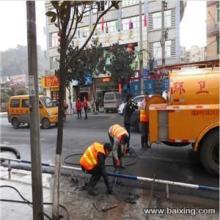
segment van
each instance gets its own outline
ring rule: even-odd
[[[12,124],[13,128],[17,129],[22,124],[29,124],[30,122],[29,100],[29,95],[20,95],[18,96],[14,96],[10,97],[8,105],[8,122]],[[50,98],[45,96],[39,96],[39,103],[40,121],[42,128],[47,129],[53,124],[57,124],[58,120],[58,107],[56,107]]]
[[[104,95],[104,109],[106,113],[110,111],[112,111],[117,112],[118,108],[122,101],[121,98],[121,94],[117,92],[106,92]]]

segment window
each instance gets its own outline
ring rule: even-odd
[[[139,27],[139,19],[136,15],[135,17],[127,18],[126,19],[122,19],[122,30],[128,30],[135,29]]]
[[[161,12],[157,12],[152,14],[153,24],[153,29],[161,29],[162,27],[162,14]],[[164,13],[164,24],[165,28],[171,27],[172,26],[171,19],[172,11],[170,10],[166,10]]]
[[[49,107],[53,107],[54,106],[52,100],[48,97],[41,97],[40,100],[45,106],[49,108]]]
[[[16,107],[14,108],[19,107],[20,101],[19,99],[12,99],[11,102],[10,107]]]
[[[55,33],[50,33],[49,36],[49,47],[58,47],[59,44],[57,32],[53,32]]]
[[[114,94],[105,94],[104,99],[107,100],[114,100],[115,97]]]
[[[161,46],[160,42],[157,42],[153,43],[153,57],[156,59],[161,59],[162,55]]]
[[[160,29],[161,27],[161,12],[157,12],[152,14],[153,25],[153,29]]]
[[[28,108],[29,106],[29,100],[27,99],[23,99],[22,102],[22,107]]]
[[[162,52],[161,43],[159,42],[154,42],[153,45],[153,57],[156,59],[161,59],[162,57]],[[170,40],[168,41],[166,41],[165,44],[165,57],[167,58],[171,57],[171,49],[172,41]]]
[[[55,57],[50,57],[50,69],[57,69],[58,67],[58,60],[57,62],[58,57],[54,56]]]
[[[164,25],[166,28],[171,27],[171,10],[168,10],[164,12]]]
[[[165,44],[165,56],[166,58],[171,57],[171,47],[172,43],[170,39],[169,41],[166,41]]]
[[[130,6],[131,5],[138,4],[139,2],[139,0],[123,0],[122,3],[122,7]]]
[[[220,22],[220,2],[218,1],[216,6],[217,8],[217,22]]]

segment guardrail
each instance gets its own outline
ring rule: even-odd
[[[169,200],[169,185],[176,186],[193,189],[200,190],[214,191],[218,192],[219,190],[219,188],[210,186],[195,184],[186,183],[182,182],[178,182],[172,181],[146,177],[136,176],[124,174],[114,173],[108,172],[107,174],[110,176],[127,179],[141,181],[152,182],[166,185],[166,196]],[[0,157],[0,160],[8,160],[8,164],[9,180],[11,177],[11,161],[18,162],[18,163],[31,164],[31,162],[29,161],[17,159],[15,159]],[[61,168],[63,169],[79,171],[82,171],[82,169],[78,167],[75,167],[62,165]],[[54,168],[55,166],[54,164],[42,163],[42,166],[50,167]]]

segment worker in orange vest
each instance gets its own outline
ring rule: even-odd
[[[95,142],[89,146],[85,151],[81,157],[80,160],[80,164],[83,171],[87,173],[92,175],[89,181],[88,188],[88,192],[90,195],[94,195],[94,196],[98,194],[94,189],[95,186],[98,182],[102,175],[104,181],[107,188],[107,192],[110,194],[112,193],[112,189],[109,184],[108,177],[106,173],[105,166],[105,160],[108,156],[109,154],[112,150],[112,145],[109,143],[102,144],[97,142]]]
[[[118,124],[115,124],[110,127],[108,132],[110,141],[113,147],[113,152],[112,154],[113,158],[113,162],[115,169],[120,168],[124,168],[122,164],[122,156],[126,154],[127,152],[127,148],[129,140],[129,135],[126,129]]]
[[[140,116],[141,132],[141,144],[142,148],[150,148],[150,146],[148,144],[148,134],[149,126],[148,109],[148,102],[149,98],[147,93],[146,92],[143,100],[140,105]]]

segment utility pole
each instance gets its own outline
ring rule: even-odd
[[[33,211],[33,220],[43,220],[43,204],[42,181],[41,160],[40,141],[39,128],[40,124],[39,119],[39,105],[38,88],[37,65],[37,58],[36,35],[36,22],[35,5],[35,1],[26,1],[27,19],[27,32],[28,54],[28,61],[29,83],[29,99],[30,105],[29,103],[30,115],[30,132],[31,154],[31,160],[32,182],[32,189]]]
[[[164,68],[165,64],[165,44],[166,36],[165,23],[164,12],[167,7],[167,2],[164,0],[160,3],[162,4],[161,7],[162,8],[161,13],[161,15],[162,19],[161,17],[162,22],[161,33],[161,40],[162,56],[162,65]]]
[[[142,26],[142,0],[139,0],[139,63],[140,79],[140,90],[141,94],[144,94],[144,86],[143,69],[143,43]]]

